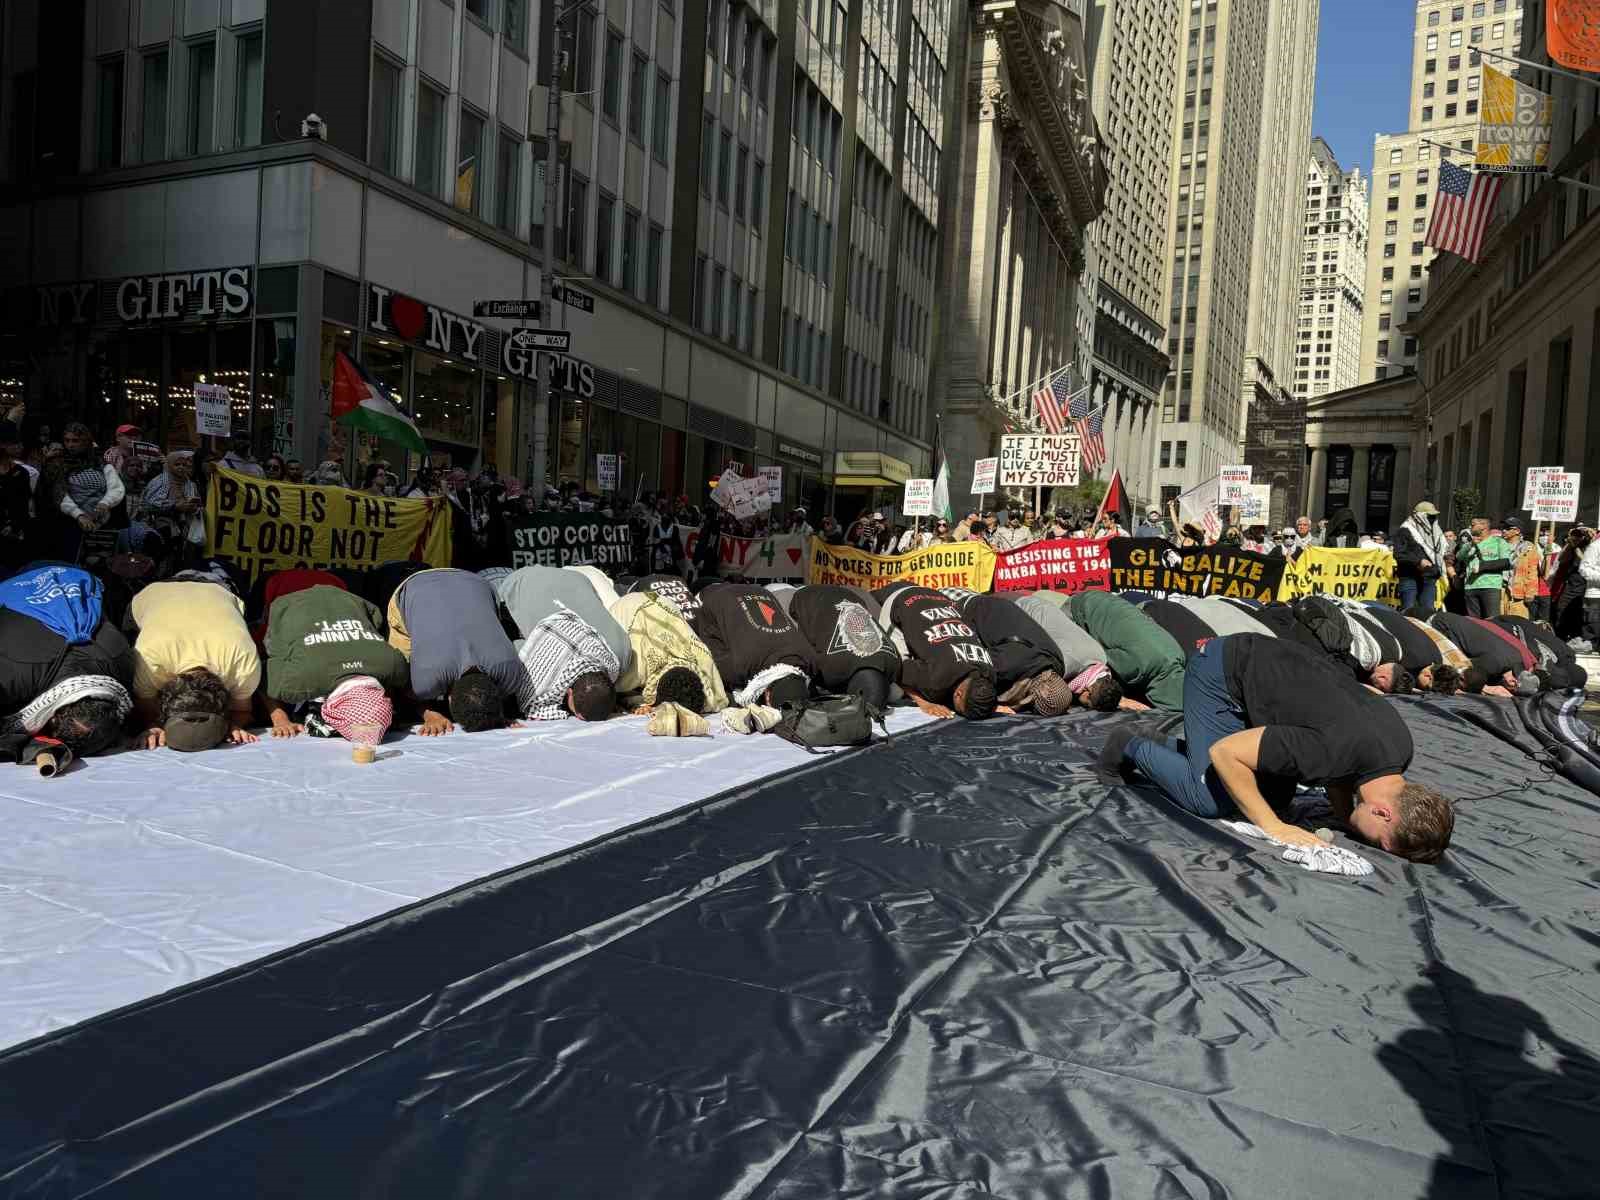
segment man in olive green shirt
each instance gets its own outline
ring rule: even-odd
[[[1463,577],[1467,615],[1489,620],[1499,615],[1505,573],[1510,569],[1511,548],[1503,538],[1489,533],[1489,521],[1479,516],[1470,522],[1470,541],[1456,549],[1456,560]]]

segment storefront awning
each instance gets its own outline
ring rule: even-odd
[[[879,452],[841,452],[835,453],[835,487],[900,487],[911,475],[911,465],[903,461]]]

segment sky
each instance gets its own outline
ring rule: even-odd
[[[1359,164],[1370,175],[1373,138],[1376,133],[1404,130],[1409,117],[1410,65],[1415,6],[1410,0],[1322,0],[1313,134],[1324,138],[1345,170]]]

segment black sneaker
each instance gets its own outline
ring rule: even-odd
[[[1119,727],[1109,734],[1096,761],[1096,773],[1103,783],[1112,784],[1126,781],[1132,765],[1125,759],[1125,752],[1130,742],[1141,733],[1137,728]]]

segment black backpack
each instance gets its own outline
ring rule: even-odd
[[[782,720],[771,732],[797,745],[813,751],[826,748],[865,745],[871,743],[874,724],[883,727],[886,739],[888,731],[882,714],[858,694],[807,701],[798,705],[785,707]]]

